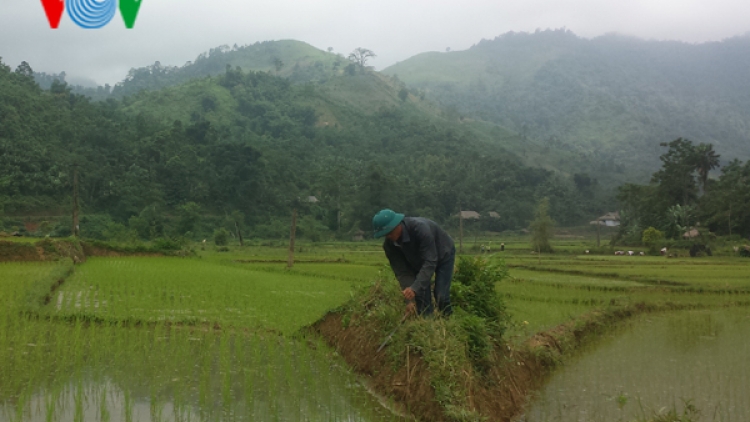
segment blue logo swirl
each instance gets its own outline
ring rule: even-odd
[[[100,28],[108,24],[112,19],[115,13],[117,6],[117,0],[66,0],[66,6],[67,12],[74,23],[83,28],[90,29],[95,29]]]

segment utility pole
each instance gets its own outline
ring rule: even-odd
[[[73,184],[73,197],[72,228],[72,232],[73,236],[77,238],[80,237],[79,214],[79,198],[78,175],[78,165],[74,163]]]
[[[244,246],[244,243],[240,228],[236,220],[234,222],[236,232],[239,240],[240,246]]]
[[[293,209],[291,227],[290,234],[289,253],[287,267],[292,268],[294,264],[294,252],[296,231],[297,209]]]
[[[728,227],[729,233],[730,239],[732,235],[731,222],[731,203],[730,201],[728,216]]]
[[[459,208],[459,253],[463,253],[463,246],[462,248],[463,242],[463,217],[460,205]]]

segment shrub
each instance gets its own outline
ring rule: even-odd
[[[159,238],[152,241],[153,248],[159,251],[174,251],[179,250],[183,247],[177,242],[169,239],[163,238]]]
[[[487,330],[487,320],[478,316],[469,314],[462,314],[460,310],[456,315],[462,330],[465,332],[468,357],[475,369],[482,373],[486,372],[489,368],[490,364],[489,356],[492,351],[493,345],[492,339]]]
[[[356,327],[369,336],[380,333],[389,346],[386,350],[393,371],[397,371],[408,358],[406,353],[421,356],[428,369],[430,384],[447,420],[481,420],[480,416],[469,403],[470,387],[466,380],[477,374],[479,379],[491,381],[491,369],[504,359],[503,354],[495,352],[502,346],[503,336],[509,319],[502,299],[495,289],[496,283],[507,277],[507,269],[502,261],[489,261],[481,257],[462,257],[457,264],[456,271],[451,288],[451,300],[455,311],[450,318],[421,318],[403,319],[404,305],[398,282],[392,279],[380,279],[373,284],[359,287],[349,302],[341,308],[343,327]],[[385,274],[391,269],[384,269]]]
[[[532,235],[532,247],[534,251],[543,252],[553,252],[553,249],[549,242],[552,237],[555,223],[549,215],[549,202],[548,198],[543,198],[538,204],[535,213],[535,218],[531,223],[530,227]]]
[[[454,307],[459,307],[471,315],[476,316],[485,320],[487,329],[492,337],[499,341],[504,333],[508,320],[504,302],[496,290],[496,283],[507,277],[508,272],[504,262],[500,261],[493,263],[481,257],[460,257],[455,276],[451,288],[451,299]]]
[[[224,246],[228,245],[228,241],[229,233],[225,228],[221,228],[219,229],[214,231],[214,243],[218,246]]]
[[[659,245],[663,242],[665,238],[664,233],[660,231],[653,227],[650,227],[643,231],[642,238],[643,244],[649,248],[649,253],[653,255],[658,254]]]

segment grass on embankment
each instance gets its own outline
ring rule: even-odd
[[[452,287],[452,300],[455,313],[449,318],[402,318],[405,306],[397,282],[389,278],[379,280],[357,292],[349,302],[317,324],[315,328],[357,371],[367,376],[376,392],[396,400],[402,410],[422,420],[441,421],[467,421],[504,413],[503,409],[522,399],[517,393],[499,394],[498,385],[505,376],[505,362],[507,351],[503,338],[508,320],[502,301],[495,291],[495,283],[505,277],[505,266],[489,264],[480,259],[466,258],[458,263]]]

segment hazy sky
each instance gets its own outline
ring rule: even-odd
[[[614,32],[650,39],[680,40],[693,43],[715,41],[750,32],[750,0],[377,0],[144,0],[134,29],[126,30],[118,11],[109,25],[99,29],[88,30],[77,27],[67,14],[63,15],[59,30],[50,30],[40,0],[0,0],[0,58],[14,68],[23,60],[27,60],[35,71],[53,72],[66,71],[69,76],[88,77],[99,83],[114,83],[122,80],[130,68],[148,65],[158,60],[163,64],[180,66],[208,49],[224,44],[251,44],[257,41],[285,39],[301,40],[321,49],[333,47],[334,51],[346,55],[357,47],[369,48],[378,55],[370,63],[380,69],[424,51],[464,50],[484,38],[489,39],[506,32],[565,27],[580,36],[589,38]],[[82,0],[97,2],[114,0]]]

